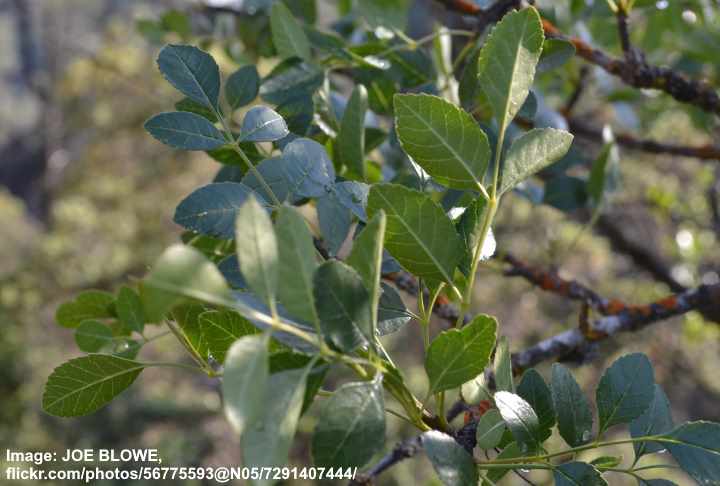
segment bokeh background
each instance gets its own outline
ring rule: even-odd
[[[149,115],[169,109],[179,98],[155,68],[154,59],[163,42],[199,42],[210,37],[227,41],[239,53],[236,57],[216,46],[211,48],[225,75],[237,67],[243,47],[233,15],[191,0],[0,0],[0,427],[0,450],[59,451],[70,448],[157,447],[166,465],[240,465],[241,451],[222,415],[216,382],[175,369],[151,369],[108,407],[89,417],[61,420],[41,412],[43,384],[55,365],[79,354],[71,331],[54,324],[56,306],[83,288],[113,289],[142,275],[162,250],[178,238],[181,230],[172,223],[173,208],[192,189],[212,179],[219,166],[206,155],[174,152],[145,134],[141,125]],[[564,277],[575,278],[606,296],[640,304],[664,296],[674,285],[690,286],[718,281],[720,222],[718,218],[718,162],[620,151],[621,183],[593,229],[554,208],[512,196],[503,203],[495,230],[499,245],[530,262],[558,269]],[[720,421],[720,326],[695,312],[603,344],[595,360],[575,370],[586,392],[593,390],[602,370],[622,352],[644,351],[655,365],[656,379],[668,393],[676,421],[701,418]],[[577,324],[579,306],[530,286],[526,281],[503,277],[499,266],[491,262],[481,269],[474,310],[497,315],[514,351]],[[622,97],[621,87],[596,72],[575,110],[597,124],[608,123],[652,138],[699,145],[719,139],[716,128],[699,125],[698,114],[679,103]],[[651,16],[667,11],[673,23],[668,31],[643,34],[655,62],[679,62],[677,51],[703,48],[686,35],[703,27],[711,50],[719,44],[717,11],[714,27],[705,16],[702,27],[688,22],[699,4],[717,10],[716,2],[658,2]],[[412,324],[389,339],[389,350],[407,370],[411,386],[420,391],[425,385],[419,328]],[[402,464],[380,479],[380,485],[436,484],[428,461],[420,457]],[[605,226],[621,230],[625,238],[647,250],[664,273],[650,270],[615,248]],[[170,337],[142,349],[144,359],[188,361],[180,345]],[[313,408],[301,423],[292,458],[297,465],[310,464],[308,440],[317,417]],[[388,415],[388,437],[409,437],[412,432],[400,421]],[[577,60],[555,82],[568,92],[581,63]],[[334,20],[334,1],[320,1],[320,26]],[[685,64],[690,72],[702,72],[703,60]],[[592,156],[600,149],[589,142],[578,147]],[[330,389],[345,377],[333,374],[325,386]],[[260,61],[260,74],[270,71],[274,61]],[[619,94],[608,104],[606,96],[610,88]],[[709,71],[717,86],[719,65]],[[668,474],[682,484],[689,484],[685,477]],[[519,484],[517,477],[508,477],[508,484]],[[630,449],[618,451],[631,458]],[[7,466],[0,457],[0,471]]]

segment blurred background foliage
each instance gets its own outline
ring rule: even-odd
[[[242,63],[254,62],[263,76],[275,65],[266,17],[260,11],[269,0],[236,1],[0,0],[0,220],[3,226],[0,241],[0,443],[13,449],[45,451],[72,448],[158,447],[166,465],[238,465],[242,455],[222,416],[215,382],[168,369],[147,371],[134,387],[97,414],[79,419],[61,420],[44,415],[39,408],[42,387],[53,366],[79,354],[70,332],[55,325],[54,313],[58,304],[86,287],[113,290],[140,274],[181,232],[172,222],[173,207],[192,189],[212,179],[220,166],[206,155],[173,152],[144,134],[141,123],[151,114],[169,109],[179,98],[155,69],[154,60],[161,44],[180,41],[201,44],[219,59],[225,76]],[[559,185],[554,205],[537,197],[544,187],[527,186],[526,196],[509,196],[501,207],[495,232],[500,248],[587,284],[603,295],[634,303],[650,302],[679,287],[717,282],[719,261],[718,162],[620,149],[615,160],[617,184],[592,219],[569,183]],[[720,139],[716,118],[658,93],[631,89],[596,68],[587,69],[575,58],[560,68],[539,76],[535,93],[551,118],[577,88],[579,80],[585,88],[572,113],[594,127],[612,126],[615,131],[678,144],[702,145]],[[587,391],[597,383],[600,371],[622,352],[646,351],[656,368],[656,379],[669,395],[677,421],[702,418],[720,421],[720,327],[695,312],[603,344],[595,360],[576,370]],[[644,49],[650,62],[671,66],[717,85],[720,81],[720,9],[714,0],[638,2],[632,18],[632,40]],[[525,280],[505,278],[498,263],[491,261],[480,270],[474,309],[497,316],[514,350],[578,324],[579,305],[531,287]],[[544,12],[565,30],[619,54],[615,23],[605,1],[537,2]],[[424,387],[421,339],[414,324],[390,338],[388,347],[416,389]],[[319,1],[316,9],[304,10],[315,1],[285,2],[321,27],[353,35],[353,18],[341,15],[350,1]],[[416,38],[432,29],[434,18],[461,26],[465,19],[443,11],[429,0],[413,6],[409,31]],[[429,462],[418,458],[401,464],[381,479],[382,484],[432,484]],[[562,175],[584,178],[603,146],[579,137],[573,149],[580,162],[571,161]],[[143,357],[166,360],[187,359],[175,340],[159,340],[143,351]],[[315,417],[313,408],[303,420],[293,456],[297,465],[309,464],[308,439]],[[640,246],[659,268],[641,264],[617,246],[616,229],[630,245]],[[390,417],[388,436],[403,435],[404,424]],[[340,79],[335,87],[338,97],[349,95]],[[328,389],[344,377],[331,376]],[[245,9],[239,16],[230,8]]]

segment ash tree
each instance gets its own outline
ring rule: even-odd
[[[679,467],[700,485],[720,484],[720,424],[703,421],[675,424],[667,395],[655,381],[650,359],[639,353],[622,355],[605,371],[591,398],[581,389],[567,365],[556,362],[546,379],[533,367],[541,362],[590,352],[598,341],[693,310],[706,311],[720,296],[717,285],[683,288],[664,300],[634,307],[602,296],[578,282],[564,280],[550,270],[535,267],[504,251],[505,242],[492,233],[499,207],[509,198],[525,198],[575,217],[580,212],[595,221],[618,186],[618,148],[706,158],[714,151],[616,135],[575,118],[572,112],[590,64],[633,91],[652,87],[666,103],[686,104],[699,121],[712,125],[720,107],[716,90],[668,67],[653,66],[628,37],[633,14],[655,19],[650,2],[615,0],[599,6],[570,1],[569,19],[601,19],[605,32],[616,21],[622,56],[615,56],[561,31],[563,20],[552,6],[499,0],[483,9],[469,0],[445,0],[436,4],[451,25],[436,25],[424,36],[407,35],[408,1],[337,1],[338,21],[320,27],[314,1],[261,1],[238,11],[208,8],[206,20],[230,15],[238,34],[230,39],[203,37],[200,46],[192,45],[194,19],[176,11],[138,26],[149,39],[161,43],[167,36],[186,39],[161,48],[156,67],[179,94],[173,110],[154,115],[143,125],[151,137],[175,150],[204,151],[221,165],[213,180],[192,192],[176,206],[174,222],[184,229],[182,241],[165,250],[140,282],[123,286],[115,293],[87,290],[59,307],[56,322],[72,331],[83,356],[59,365],[48,379],[42,403],[46,413],[69,418],[92,413],[123,393],[147,367],[179,366],[220,381],[225,413],[242,446],[244,466],[285,466],[298,423],[311,406],[319,411],[310,447],[314,466],[358,469],[357,484],[369,484],[398,462],[424,453],[444,485],[496,484],[501,478],[547,470],[558,485],[603,485],[607,472],[628,474],[644,485],[674,484],[658,477],[666,467]],[[478,267],[491,259],[508,266],[507,273],[584,304],[579,326],[513,354],[496,317],[471,313],[475,292]],[[407,326],[424,345],[425,386],[411,386],[384,346],[385,337]],[[147,362],[140,355],[162,335],[180,341],[193,364]],[[581,78],[564,107],[556,107],[559,73],[578,72]],[[413,436],[388,437],[385,419],[391,412],[417,429]],[[332,368],[343,368],[355,377],[328,391],[324,379]],[[578,136],[602,144],[599,157],[590,159],[576,147]],[[635,457],[629,463],[602,450],[618,444],[633,444]],[[644,457],[667,450],[677,464],[643,465]],[[222,73],[210,50],[237,66]],[[417,308],[406,308],[402,292],[416,295]],[[595,454],[588,462],[576,458],[579,452]],[[563,442],[548,440],[556,430]],[[269,72],[266,57],[277,61]]]

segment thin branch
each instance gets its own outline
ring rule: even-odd
[[[652,140],[637,138],[629,134],[618,133],[614,134],[616,142],[621,146],[630,149],[643,151],[649,153],[673,155],[695,158],[702,160],[720,160],[720,146],[710,144],[699,146],[689,146],[659,142]],[[576,118],[568,118],[568,127],[572,133],[593,141],[602,142],[602,131]]]
[[[590,71],[587,65],[583,65],[580,70],[578,78],[574,89],[571,95],[565,105],[561,111],[564,116],[568,117],[576,105],[584,91],[587,85],[586,80]]]
[[[350,482],[350,486],[363,486],[372,485],[374,479],[386,470],[392,467],[403,460],[413,457],[422,449],[421,436],[417,436],[399,443],[394,447],[392,451],[385,456],[376,464],[366,472],[358,475],[355,479]]]

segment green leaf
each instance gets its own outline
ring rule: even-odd
[[[325,261],[318,267],[313,278],[315,303],[320,320],[322,330],[327,339],[339,349],[348,352],[358,347],[366,341],[373,342],[371,307],[370,296],[363,283],[362,277],[352,268],[337,260]]]
[[[348,167],[352,173],[361,179],[366,179],[365,160],[365,133],[364,124],[366,113],[368,108],[367,91],[363,85],[358,84],[354,89],[345,109],[337,137],[335,146],[340,163]]]
[[[383,449],[385,441],[385,417],[384,402],[381,383],[377,379],[372,382],[348,383],[338,388],[331,397],[323,401],[319,414],[323,419],[316,425],[312,441],[312,454],[315,465],[323,467],[362,467],[378,452]]]
[[[555,486],[607,486],[607,482],[602,477],[599,471],[589,464],[582,462],[572,462],[563,464],[554,469]]]
[[[244,465],[250,467],[276,467],[288,464],[288,457],[302,409],[309,375],[315,362],[313,359],[306,367],[274,373],[269,377],[263,400],[262,412],[247,428],[241,439],[241,446],[243,453]],[[272,485],[276,482],[268,478],[251,482],[255,485]],[[250,394],[258,393],[253,390]]]
[[[290,10],[285,6],[283,2],[278,1],[273,4],[270,15],[270,23],[272,34],[273,43],[280,57],[283,58],[298,57],[307,60],[311,60],[311,56],[310,43],[301,25],[295,18]]]
[[[260,90],[260,95],[262,99],[269,103],[280,105],[302,97],[311,97],[322,85],[325,78],[324,72],[319,66],[295,59],[291,59],[283,62],[272,71],[270,75],[263,80]]]
[[[227,80],[225,86],[225,95],[232,111],[233,111],[252,102],[257,96],[259,91],[260,81],[259,75],[257,69],[254,65],[247,65],[240,68],[232,74]]]
[[[175,103],[175,108],[177,111],[194,113],[203,117],[213,124],[219,121],[215,111],[187,97]]]
[[[222,390],[225,414],[238,435],[242,435],[244,431],[262,415],[266,406],[265,395],[269,374],[269,333],[245,336],[237,340],[228,350],[223,371]]]
[[[495,485],[495,484],[510,471],[515,468],[512,466],[506,469],[500,468],[490,470],[485,473],[485,477],[491,482],[483,481],[483,486]],[[516,458],[523,455],[518,444],[515,442],[510,442],[498,455],[496,459],[501,460]]]
[[[659,385],[655,383],[653,400],[643,414],[638,417],[631,422],[629,427],[630,433],[633,438],[652,435],[660,435],[669,432],[673,429],[673,423],[670,404],[667,397]],[[664,449],[664,445],[653,442],[642,442],[633,444],[636,457],[639,458],[645,454],[657,452]]]
[[[226,300],[230,297],[230,291],[225,281],[216,266],[197,250],[187,246],[176,244],[165,250],[141,285],[141,298],[147,322],[159,322],[170,309],[183,298],[187,297],[210,302],[216,302]]]
[[[218,66],[211,55],[193,46],[181,45],[167,45],[161,51],[157,60],[158,66],[164,77],[177,89],[191,99],[210,108],[217,108],[220,88],[220,78]]]
[[[278,268],[280,284],[278,290],[279,300],[292,315],[312,323],[319,325],[319,318],[314,304],[313,277],[317,264],[312,236],[304,219],[296,210],[289,207],[284,206],[279,209],[276,224],[279,263]]]
[[[509,13],[494,27],[480,53],[478,68],[480,85],[486,94],[498,122],[499,132],[503,132],[523,105],[533,81],[536,67],[541,54],[544,36],[539,14],[532,6],[525,9]]]
[[[338,196],[336,191],[332,191],[321,197],[316,200],[316,208],[320,229],[324,244],[331,255],[335,256],[346,240],[352,224],[352,215],[350,210],[343,204]]]
[[[444,486],[476,486],[478,482],[478,471],[471,455],[450,436],[442,432],[433,430],[423,433],[421,437],[422,445],[440,480]]]
[[[264,177],[279,200],[294,203],[304,198],[318,198],[328,194],[335,179],[335,171],[324,147],[317,142],[303,137],[290,143],[285,147],[281,156],[267,159],[257,166],[258,172]],[[250,172],[243,179],[243,183],[261,195],[267,200],[271,199],[254,174]]]
[[[546,39],[543,44],[542,53],[537,68],[537,73],[543,73],[557,68],[568,62],[575,54],[576,50],[573,44],[568,41],[560,39]]]
[[[494,372],[495,376],[496,390],[507,391],[513,393],[515,392],[515,388],[513,376],[511,354],[509,348],[509,342],[507,337],[503,336],[499,339],[494,359]]]
[[[145,367],[144,364],[110,355],[91,354],[80,358],[73,359],[57,367],[48,378],[43,397],[43,408],[48,414],[64,417],[71,417],[89,414],[101,408],[130,386]]]
[[[356,6],[360,14],[373,30],[374,29],[381,26],[392,29],[403,31],[406,25],[409,8],[408,0],[364,0],[361,2],[356,2]]]
[[[502,417],[501,413],[495,409],[490,409],[481,416],[478,422],[476,432],[476,440],[477,446],[481,449],[492,449],[498,446],[506,429],[506,424]]]
[[[555,363],[552,368],[552,376],[551,387],[554,406],[557,416],[558,429],[562,438],[573,447],[589,442],[592,437],[592,413],[586,398],[579,386],[568,369],[562,365]]]
[[[224,363],[228,351],[234,342],[244,336],[258,334],[260,331],[247,320],[236,312],[227,310],[215,310],[211,311],[205,311],[198,316],[199,327],[203,342],[204,359],[207,359],[209,355],[220,364]]]
[[[462,385],[460,389],[460,395],[465,402],[471,405],[478,405],[485,400],[492,400],[492,394],[487,386],[486,379],[484,374],[480,374]]]
[[[674,482],[669,480],[663,479],[639,479],[638,482],[639,486],[679,486]]]
[[[534,451],[539,443],[537,442],[542,442],[542,431],[540,428],[538,418],[535,412],[530,405],[518,395],[505,391],[497,391],[494,395],[494,401],[504,420],[511,432],[515,440],[520,446],[523,451]]]
[[[533,369],[529,369],[523,375],[519,385],[517,387],[517,394],[530,404],[538,417],[540,430],[541,432],[539,437],[542,442],[551,436],[552,428],[556,422],[556,418],[550,389],[537,371]]]
[[[441,98],[425,94],[397,94],[394,98],[397,134],[404,151],[429,174],[440,183],[451,188],[477,190],[481,185],[491,155],[487,137],[471,116],[460,108]]]
[[[367,224],[360,234],[354,240],[351,252],[347,259],[347,263],[356,270],[363,280],[366,289],[368,290],[372,315],[372,324],[370,336],[374,336],[377,331],[377,324],[378,308],[382,291],[380,286],[383,250],[383,243],[386,226],[386,217],[384,211],[380,210]]]
[[[484,222],[487,200],[482,197],[478,197],[472,201],[459,218],[456,223],[456,229],[465,244],[465,248],[463,254],[463,258],[460,263],[460,268],[466,276],[470,272],[472,265],[473,252],[482,234],[482,227]],[[488,246],[491,235],[489,231],[483,246],[481,258],[489,258],[494,252],[494,245],[492,248],[493,252],[488,252],[491,248]]]
[[[604,373],[598,385],[596,392],[596,398],[599,420],[599,435],[613,425],[627,423],[641,415],[649,406],[653,400],[654,394],[654,375],[652,367],[647,357],[640,353],[632,353],[624,356],[615,361]]]
[[[240,141],[245,142],[269,142],[281,139],[288,135],[289,131],[284,119],[276,112],[270,108],[265,106],[255,106],[246,113],[242,124],[240,136]]]
[[[106,346],[113,343],[113,334],[111,329],[106,325],[96,320],[89,319],[82,322],[77,328],[75,332],[75,340],[78,347],[81,351],[88,353],[94,353],[99,351]]]
[[[454,270],[462,254],[463,244],[449,219],[441,208],[426,194],[394,184],[377,184],[372,186],[368,198],[367,208],[368,216],[373,217],[380,209],[384,210],[387,216],[387,224],[385,236],[385,247],[398,261],[403,267],[416,276],[431,280],[441,280],[449,283],[453,281]]]
[[[221,132],[210,122],[205,118],[194,113],[186,112],[166,112],[154,116],[145,122],[144,127],[154,138],[171,147],[186,150],[211,150],[219,148],[227,143]]]
[[[623,459],[622,456],[601,456],[592,460],[592,461],[589,463],[597,468],[613,468],[619,466],[622,462]]]
[[[76,296],[74,300],[61,304],[56,311],[55,317],[58,324],[63,327],[72,328],[78,327],[82,322],[88,319],[108,318],[113,317],[112,306],[115,300],[114,296],[107,292],[96,290],[88,290],[80,293]]]
[[[617,146],[612,139],[606,142],[599,156],[593,161],[590,176],[587,182],[587,192],[594,206],[597,207],[601,204],[606,194],[612,191],[617,183],[617,175],[619,160],[619,154]],[[603,133],[605,139],[605,130]]]
[[[702,485],[715,485],[720,483],[720,431],[720,424],[712,422],[698,421],[683,424],[665,436],[674,442],[664,442],[667,448],[682,469]]]
[[[145,320],[141,301],[139,295],[132,289],[124,285],[118,293],[116,308],[119,320],[130,330],[141,334],[143,332]]]
[[[382,336],[396,332],[409,321],[413,317],[408,312],[406,307],[401,297],[396,289],[385,282],[381,282],[381,293],[378,305],[377,328],[378,335]]]
[[[197,189],[180,202],[175,211],[174,222],[187,229],[202,234],[231,240],[234,236],[236,218],[240,208],[253,193],[252,189],[242,183],[230,182],[208,184]]]
[[[504,161],[501,186],[499,191],[501,195],[532,175],[555,162],[565,155],[573,141],[573,135],[568,132],[551,128],[532,129],[515,140],[508,151]]]
[[[254,196],[250,196],[244,204],[238,210],[235,227],[235,236],[237,255],[240,269],[250,289],[272,308],[275,302],[278,280],[278,251],[276,237],[270,217]]]
[[[294,135],[303,136],[307,135],[309,129],[312,124],[315,112],[315,107],[312,97],[300,97],[286,102],[276,107],[277,112],[286,122],[289,131]]]
[[[458,387],[482,373],[489,361],[492,350],[495,344],[497,325],[497,321],[491,316],[480,314],[473,319],[469,324],[460,329],[452,329],[444,331],[435,338],[428,349],[425,363],[425,367],[429,380],[430,394]]]

